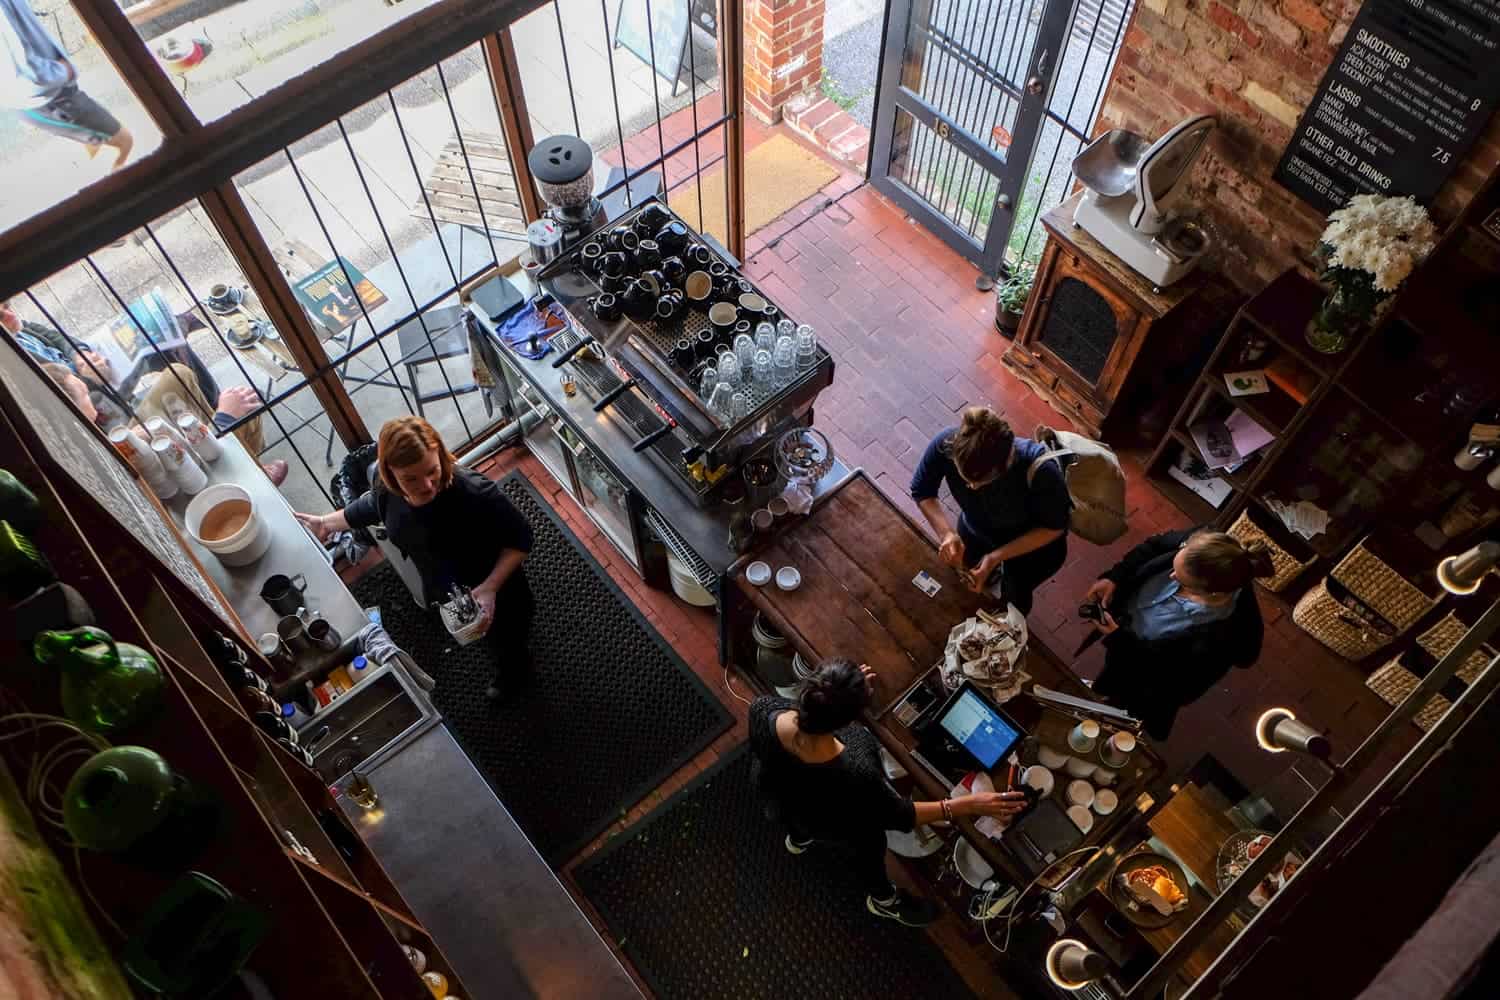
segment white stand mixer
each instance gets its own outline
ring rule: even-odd
[[[1072,171],[1087,190],[1075,212],[1075,223],[1160,290],[1191,273],[1210,246],[1209,236],[1195,223],[1172,216],[1167,208],[1218,121],[1213,116],[1201,115],[1181,121],[1152,144],[1138,134],[1122,129],[1111,130],[1093,141],[1072,162]]]

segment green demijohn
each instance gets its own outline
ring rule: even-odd
[[[166,680],[157,661],[145,649],[126,643],[116,643],[108,633],[94,627],[81,627],[66,631],[42,631],[33,641],[33,654],[38,663],[58,666],[62,674],[61,697],[65,715],[82,728],[105,735],[129,728],[149,716],[161,703]]]
[[[69,782],[64,795],[64,823],[72,837],[86,849],[104,852],[119,852],[129,849],[162,827],[172,813],[177,784],[173,771],[162,757],[150,749],[137,746],[119,746],[97,753],[84,763]]]

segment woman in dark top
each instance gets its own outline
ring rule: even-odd
[[[321,541],[342,530],[383,524],[392,542],[413,562],[422,578],[424,593],[430,602],[443,601],[453,584],[471,589],[500,664],[511,662],[513,671],[529,670],[528,639],[535,606],[522,564],[533,545],[531,527],[492,481],[472,471],[458,468],[434,428],[420,417],[408,416],[390,420],[382,427],[377,454],[379,477],[376,486],[342,510],[326,515],[296,515]],[[486,694],[493,700],[501,696],[501,678],[498,671]]]
[[[823,662],[795,701],[773,696],[760,697],[750,706],[750,744],[755,757],[751,778],[768,804],[768,812],[787,826],[786,848],[794,855],[803,853],[817,841],[833,841],[850,847],[867,895],[866,907],[872,914],[918,927],[935,920],[936,908],[930,903],[894,888],[885,871],[886,830],[912,831],[918,825],[963,816],[1009,816],[1023,809],[1026,800],[1021,792],[977,794],[943,802],[913,802],[902,797],[886,779],[875,736],[854,721],[870,703],[873,670],[840,658]]]
[[[1030,613],[1034,588],[1059,571],[1067,554],[1066,531],[1072,506],[1060,464],[1049,460],[1031,474],[1030,465],[1047,450],[1041,443],[1015,436],[1007,422],[986,406],[965,409],[960,426],[943,431],[932,440],[918,464],[911,481],[909,492],[940,540],[940,555],[946,563],[969,574],[970,587],[979,592],[992,584],[997,571],[1003,570],[1001,595],[1024,614]],[[937,497],[945,481],[961,511],[955,531]]]
[[[1166,740],[1178,710],[1202,696],[1234,667],[1249,668],[1259,656],[1264,631],[1252,580],[1274,572],[1269,556],[1260,542],[1244,545],[1226,533],[1209,530],[1166,532],[1143,541],[1091,586],[1085,599],[1105,606],[1104,618],[1094,626],[1103,634],[1107,664],[1092,689],[1141,719],[1151,737]]]

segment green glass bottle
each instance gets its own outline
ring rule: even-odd
[[[0,518],[11,523],[24,533],[33,534],[43,521],[43,515],[39,501],[33,492],[8,470],[0,469]]]
[[[76,772],[66,788],[64,799],[64,823],[71,836],[84,848],[103,852],[122,852],[134,846],[162,827],[171,814],[177,783],[174,773],[166,761],[152,750],[137,746],[120,746],[103,751],[88,759]]]
[[[33,643],[33,655],[40,664],[56,664],[62,671],[61,696],[65,715],[82,728],[106,735],[128,728],[142,721],[161,705],[166,679],[157,661],[144,649],[128,643],[116,643],[108,633],[94,627],[82,627],[66,631],[45,631],[37,634]]]

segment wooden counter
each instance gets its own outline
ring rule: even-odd
[[[919,526],[889,501],[862,472],[856,472],[801,522],[731,568],[730,576],[743,599],[768,618],[810,664],[831,656],[846,656],[868,664],[877,672],[874,701],[865,721],[890,753],[908,771],[922,798],[947,797],[950,789],[913,758],[914,734],[887,712],[891,705],[940,662],[950,629],[982,608],[996,606],[995,598],[970,592],[938,557],[936,548]],[[1107,841],[1134,812],[1134,803],[1145,787],[1162,775],[1164,764],[1143,741],[1117,786],[1121,806],[1108,818],[1098,817],[1083,845]],[[1036,635],[1031,635],[1024,667],[1037,685],[1088,698],[1089,690]],[[1043,743],[1057,745],[1073,721],[1042,706],[1024,693],[1006,704],[1006,711]],[[1031,879],[1003,845],[978,833],[965,819],[957,825],[992,866],[1018,886]],[[793,564],[804,580],[795,592],[750,585],[742,572],[752,559],[764,560],[774,568]],[[931,598],[911,582],[924,569],[943,585]]]

